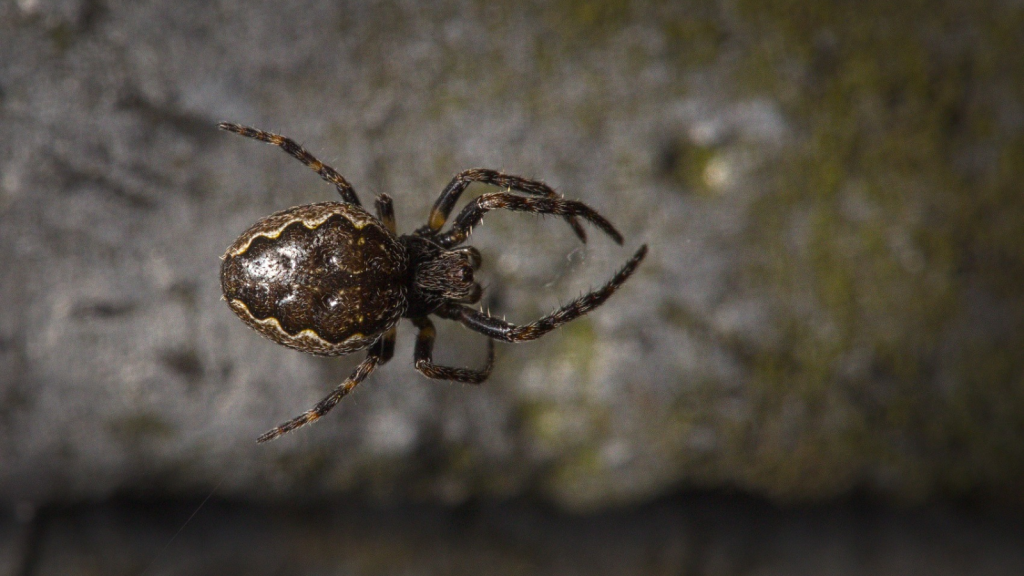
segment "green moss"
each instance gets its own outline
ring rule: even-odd
[[[716,158],[718,151],[715,147],[695,145],[687,141],[679,140],[669,144],[664,153],[662,169],[664,174],[672,183],[689,191],[705,194],[710,194],[712,190],[708,185],[707,174],[709,164]]]
[[[725,27],[721,21],[708,5],[699,5],[688,11],[686,17],[662,19],[662,30],[668,44],[667,48],[669,53],[675,55],[680,63],[689,66],[700,66],[712,63],[719,54],[727,35]]]
[[[592,319],[588,317],[582,317],[562,327],[559,331],[559,338],[555,351],[555,357],[565,359],[572,363],[581,382],[591,382],[592,363],[596,353],[597,336]]]
[[[527,401],[519,404],[517,414],[520,425],[526,435],[540,448],[554,454],[574,451],[579,447],[597,442],[607,434],[609,427],[610,415],[607,407],[587,404],[575,408],[567,403],[562,403],[539,401]]]
[[[48,30],[48,34],[54,47],[59,53],[63,53],[67,51],[75,41],[76,34],[74,29],[67,24],[62,22],[54,26]]]
[[[529,437],[542,444],[551,447],[557,446],[561,436],[558,418],[560,413],[560,408],[556,404],[534,401],[520,403],[517,411],[518,417]]]
[[[759,399],[755,460],[766,484],[812,486],[822,465],[841,466],[856,482],[858,463],[893,462],[905,478],[932,478],[906,484],[908,492],[934,490],[949,478],[962,485],[980,480],[967,470],[987,470],[991,479],[1020,473],[1023,451],[1014,440],[1024,428],[1024,401],[1017,389],[1024,364],[1024,306],[1017,304],[1024,267],[1024,198],[1018,187],[1024,172],[1024,137],[999,127],[998,111],[976,87],[984,86],[1005,98],[1022,98],[1024,59],[1013,31],[1024,25],[1023,13],[962,12],[956,3],[808,3],[782,0],[739,3],[740,13],[759,43],[739,68],[738,78],[748,91],[781,95],[787,114],[802,132],[800,141],[764,173],[766,192],[752,212],[759,215],[750,241],[770,255],[749,274],[749,281],[777,295],[791,311],[782,318],[786,352],[754,355],[755,393]],[[942,339],[965,321],[966,303],[980,292],[989,294],[1007,326],[1002,339],[946,352]],[[984,37],[982,47],[946,41],[954,28]],[[842,368],[854,352],[866,356],[867,367],[851,375]],[[935,375],[939,363],[954,383],[947,393],[937,393]],[[991,166],[964,167],[963,158],[977,158],[979,152],[999,160]],[[797,412],[800,426],[785,426],[787,410]],[[867,214],[851,214],[850,203],[871,206]],[[801,70],[799,89],[793,90],[793,70]]]
[[[111,420],[107,424],[107,430],[122,440],[134,442],[142,440],[167,440],[175,434],[175,427],[155,413],[141,412]]]
[[[589,446],[578,450],[557,462],[548,475],[548,483],[559,490],[572,491],[583,483],[592,483],[605,475],[605,466],[598,447]]]
[[[590,44],[604,40],[608,35],[621,29],[624,24],[630,21],[634,3],[627,0],[595,0],[583,1],[563,0],[544,4],[543,19],[552,30],[557,30],[562,39],[571,43],[580,42]]]

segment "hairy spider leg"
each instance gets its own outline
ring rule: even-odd
[[[395,213],[392,199],[389,195],[381,193],[377,198],[375,202],[376,211],[379,219],[392,234],[397,234]]]
[[[464,246],[453,249],[454,253],[455,252],[464,254],[467,258],[471,267],[474,271],[478,270],[482,264],[482,256],[478,249],[472,246]]]
[[[434,312],[439,316],[458,321],[467,327],[490,338],[512,343],[529,341],[540,337],[548,332],[585,314],[602,304],[630,277],[647,254],[647,246],[643,245],[605,285],[574,300],[552,313],[528,324],[518,326],[496,318],[463,305],[449,304]]]
[[[464,298],[458,300],[458,302],[468,304],[474,304],[478,303],[481,299],[483,295],[483,288],[478,282],[474,282],[471,288],[471,293]]]
[[[608,235],[618,244],[623,244],[623,238],[611,223],[583,202],[553,198],[531,198],[505,192],[484,194],[465,206],[448,232],[439,236],[435,240],[438,244],[446,248],[456,246],[466,240],[471,233],[473,227],[479,224],[486,212],[497,209],[566,216],[579,216],[590,222]]]
[[[221,129],[278,146],[283,150],[316,172],[325,180],[334,185],[344,201],[357,206],[362,206],[351,184],[333,168],[321,162],[292,139],[276,134],[233,123],[223,122],[218,125]]]
[[[396,329],[392,328],[381,337],[376,343],[372,345],[366,357],[346,380],[339,385],[327,396],[310,409],[297,417],[263,434],[257,439],[257,443],[265,443],[304,425],[314,422],[330,411],[345,396],[379,366],[385,364],[393,357],[396,337]]]
[[[472,246],[460,246],[451,251],[463,254],[467,259],[473,271],[479,270],[482,264],[482,256],[478,249]],[[470,294],[466,297],[457,301],[467,304],[474,304],[479,302],[483,295],[483,286],[478,282],[474,282],[472,286]]]
[[[414,354],[414,365],[417,370],[429,378],[475,384],[480,384],[488,378],[492,370],[494,362],[494,340],[488,340],[488,354],[487,363],[484,369],[480,370],[435,365],[432,360],[432,353],[436,334],[433,322],[428,317],[419,317],[410,319],[419,330],[417,337]]]
[[[458,199],[467,187],[474,181],[545,198],[556,199],[562,198],[551,187],[544,182],[506,174],[495,170],[480,168],[475,168],[462,171],[455,176],[442,192],[431,211],[426,226],[417,231],[420,235],[439,232],[444,225]],[[581,241],[586,242],[586,233],[574,215],[566,215],[566,220]]]

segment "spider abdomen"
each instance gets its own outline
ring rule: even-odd
[[[226,251],[221,269],[222,291],[232,310],[249,326],[271,340],[304,352],[325,356],[345,354],[366,348],[397,323],[406,309],[408,259],[405,249],[390,231],[364,210],[350,204],[327,202],[291,208],[260,220],[238,238]]]

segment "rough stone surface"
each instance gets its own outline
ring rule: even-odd
[[[0,5],[0,497],[9,502],[71,501],[120,493],[196,495],[220,483],[222,495],[255,499],[353,494],[451,503],[528,494],[577,510],[640,501],[683,487],[730,486],[784,500],[824,498],[859,490],[907,502],[963,494],[1019,503],[1024,472],[1024,250],[1024,49],[1020,3],[882,2],[806,5],[790,2],[534,3],[447,2],[149,2],[20,0]],[[217,274],[222,249],[259,217],[293,205],[334,199],[331,187],[277,149],[215,130],[225,119],[291,135],[348,177],[367,204],[377,192],[393,195],[402,232],[420,226],[437,194],[457,170],[482,165],[543,179],[606,214],[628,239],[621,250],[595,232],[582,248],[562,221],[519,214],[492,214],[471,240],[484,254],[491,310],[525,322],[604,280],[643,241],[652,251],[637,276],[600,310],[535,343],[499,347],[496,374],[481,388],[425,381],[411,367],[412,330],[402,324],[396,357],[319,424],[262,447],[255,435],[311,406],[352,369],[358,358],[319,360],[273,345],[242,325],[220,299]],[[441,325],[437,359],[469,366],[483,361],[481,337]]]

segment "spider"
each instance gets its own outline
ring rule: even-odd
[[[221,129],[278,146],[335,186],[343,201],[310,204],[287,209],[259,220],[226,250],[221,267],[222,292],[231,309],[249,326],[277,343],[314,355],[335,356],[367,349],[367,355],[346,380],[308,411],[257,437],[261,444],[321,418],[368,375],[393,357],[397,322],[407,317],[418,330],[414,353],[414,367],[428,378],[478,384],[489,378],[494,362],[494,340],[513,343],[531,341],[601,305],[632,275],[648,251],[644,244],[605,285],[572,301],[548,315],[526,325],[514,325],[466,305],[479,302],[483,290],[473,277],[483,260],[478,249],[462,245],[487,211],[500,209],[562,216],[583,243],[587,237],[578,219],[586,220],[621,245],[624,238],[607,220],[581,201],[564,200],[545,183],[479,167],[458,173],[444,189],[431,210],[426,224],[412,233],[398,236],[392,199],[383,193],[375,201],[376,218],[363,209],[353,187],[337,172],[287,137],[232,123],[220,123]],[[452,320],[488,337],[487,364],[480,370],[437,365],[431,360],[436,331],[430,315]],[[506,189],[481,195],[465,206],[447,232],[441,231],[461,194],[474,181]]]

